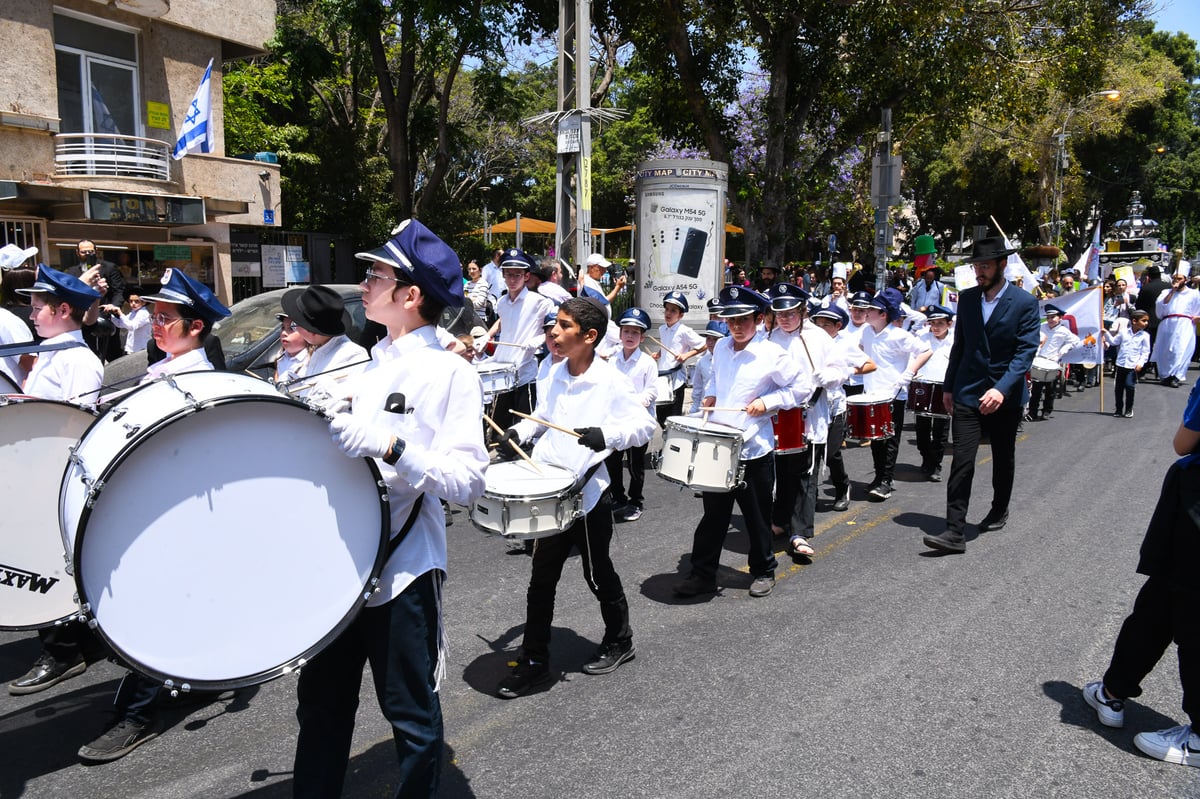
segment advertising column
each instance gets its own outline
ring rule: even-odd
[[[684,320],[692,327],[703,327],[708,317],[705,303],[719,292],[723,279],[725,212],[728,169],[726,164],[707,160],[672,159],[643,162],[639,166],[636,182],[637,201],[635,303],[648,310],[655,321],[662,322],[662,296],[672,290],[683,291],[691,308]]]

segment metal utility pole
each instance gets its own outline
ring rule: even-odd
[[[556,219],[555,250],[557,256],[582,265],[590,253],[591,207],[591,117],[590,112],[591,77],[590,60],[591,0],[560,0],[560,23],[558,37],[558,87],[557,110]]]
[[[891,155],[891,108],[883,108],[882,113],[882,130],[877,136],[877,153],[873,159],[871,195],[875,210],[875,226],[876,292],[887,286],[887,253],[893,242],[893,238],[888,209],[899,202],[901,159]]]

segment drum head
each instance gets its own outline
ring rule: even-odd
[[[522,461],[494,463],[487,468],[485,493],[496,496],[513,497],[539,497],[556,495],[564,491],[575,483],[576,477],[570,470],[548,464],[539,463],[538,468],[543,472],[539,475],[530,465]]]
[[[102,636],[129,665],[153,678],[202,689],[222,689],[259,683],[290,671],[330,642],[359,611],[381,566],[390,518],[376,468],[369,460],[348,458],[332,443],[326,422],[292,400],[243,397],[218,402],[203,410],[178,417],[139,438],[115,459],[91,508],[83,510],[73,559],[80,593]]]
[[[75,581],[66,572],[67,562],[57,523],[57,509],[60,480],[72,448],[95,417],[91,412],[67,403],[32,399],[10,400],[0,402],[0,463],[4,464],[0,480],[0,507],[4,508],[4,522],[0,530],[0,630],[23,630],[48,626],[77,612]]]
[[[728,435],[741,438],[744,432],[740,429],[726,424],[706,420],[707,413],[696,417],[674,416],[666,418],[664,428],[672,427],[690,431],[699,430],[717,435]]]
[[[846,401],[848,405],[863,405],[890,404],[892,398],[890,395],[882,393],[872,393],[870,394],[861,394],[849,397],[848,396]]]

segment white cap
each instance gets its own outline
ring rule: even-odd
[[[833,265],[832,277],[835,278],[847,279],[849,268],[849,263],[845,262],[835,262]]]
[[[1181,275],[1186,277],[1190,276],[1190,271],[1191,267],[1189,261],[1180,259],[1175,271],[1175,275]]]
[[[38,253],[38,247],[21,248],[15,244],[9,243],[0,249],[0,268],[7,269],[12,269],[20,266],[28,259]]]
[[[611,262],[599,253],[594,253],[589,255],[586,262],[587,266],[598,265],[607,268],[611,266]]]

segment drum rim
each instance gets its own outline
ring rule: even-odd
[[[46,399],[22,395],[0,395],[0,408],[12,405],[30,404],[63,406],[80,411],[93,417],[99,416],[98,412],[94,407],[80,405],[60,400]],[[11,625],[0,623],[0,631],[9,632],[17,632],[43,629],[66,623],[80,615],[79,605],[77,600],[75,610],[63,616],[36,624],[16,625]],[[69,562],[65,545],[62,547],[64,560]],[[76,596],[78,595],[78,586],[74,585]],[[66,575],[74,582],[73,574]]]
[[[0,369],[0,394],[8,395],[11,394],[20,394],[22,389],[7,373]],[[13,390],[11,392],[3,390],[6,385],[11,386]]]
[[[314,657],[347,629],[366,605],[388,559],[391,528],[390,504],[380,471],[372,458],[355,459],[366,463],[380,499],[380,544],[368,579],[343,617],[332,629],[304,651],[283,663],[240,678],[216,680],[185,678],[163,672],[133,658],[107,634],[92,610],[83,585],[80,563],[82,545],[86,537],[86,522],[90,517],[93,508],[85,503],[77,527],[71,563],[82,616],[120,662],[133,670],[162,684],[185,685],[190,689],[219,691],[243,688],[268,682],[296,670]],[[179,411],[141,430],[112,460],[103,470],[101,480],[105,479],[155,432],[210,407],[254,401],[263,401],[296,407],[310,414],[318,413],[304,403],[286,396],[248,394],[214,398]]]
[[[735,438],[744,440],[745,431],[739,428],[719,422],[704,420],[702,416],[695,416],[678,415],[667,417],[662,426],[664,430],[671,427],[682,430],[697,432],[708,433],[718,438]],[[681,419],[698,423],[694,425],[677,422]]]

